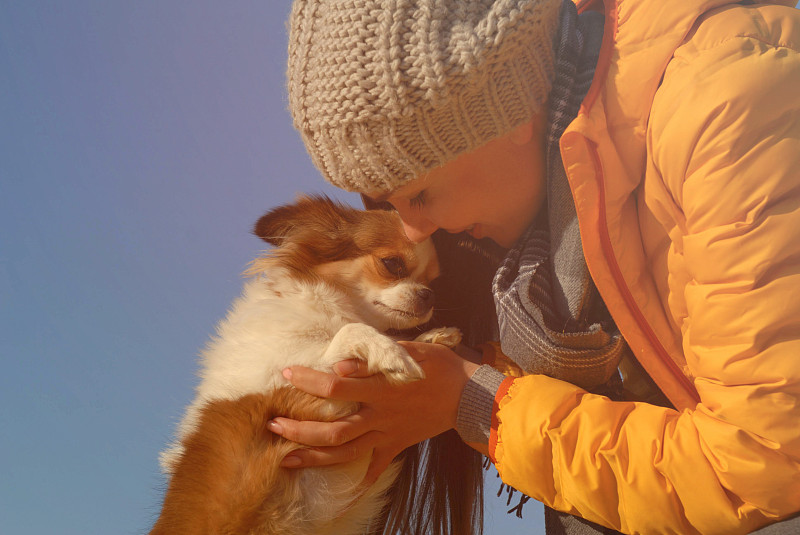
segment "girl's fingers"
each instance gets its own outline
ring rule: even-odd
[[[288,454],[281,462],[281,466],[287,468],[300,468],[332,465],[349,462],[366,456],[372,451],[377,438],[380,433],[376,431],[371,431],[353,440],[338,446],[321,448],[299,449]]]
[[[283,371],[283,375],[292,385],[301,390],[319,397],[347,401],[370,401],[385,381],[381,381],[381,376],[356,377],[342,377],[333,373],[328,373],[300,366],[294,366]]]
[[[308,446],[319,447],[341,446],[363,435],[366,431],[366,426],[363,414],[358,412],[332,422],[306,421],[301,421],[278,417],[267,423],[267,427],[270,431],[291,441]]]

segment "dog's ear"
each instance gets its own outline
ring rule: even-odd
[[[280,206],[268,212],[256,222],[253,232],[263,240],[275,246],[282,246],[284,241],[298,230],[305,229],[311,229],[328,234],[341,232],[352,219],[355,210],[323,196],[307,196],[303,195],[293,204]]]
[[[268,212],[260,218],[256,223],[253,230],[254,234],[269,243],[275,246],[280,246],[293,229],[298,223],[298,210],[297,205],[285,205],[276,208]]]

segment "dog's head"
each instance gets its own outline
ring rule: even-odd
[[[433,245],[430,239],[416,245],[406,238],[399,216],[393,212],[374,210],[370,211],[358,210],[323,197],[302,196],[296,203],[279,207],[262,216],[255,226],[254,233],[277,248],[256,264],[256,272],[259,265],[280,265],[298,280],[317,281],[322,280],[342,290],[371,325],[381,330],[410,328],[429,321],[433,312],[433,293],[428,284],[439,275],[439,266]]]

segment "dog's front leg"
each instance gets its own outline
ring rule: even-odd
[[[322,362],[329,367],[342,360],[353,358],[363,359],[367,363],[369,372],[384,374],[390,382],[403,383],[423,378],[425,375],[421,367],[410,356],[407,351],[394,341],[370,326],[358,323],[350,323],[341,328],[334,337],[322,358]]]

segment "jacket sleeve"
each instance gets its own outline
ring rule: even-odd
[[[651,160],[673,199],[678,232],[673,233],[669,275],[686,277],[683,334],[683,349],[701,399],[695,410],[678,411],[644,404],[610,401],[545,376],[518,377],[495,401],[496,441],[489,450],[503,481],[550,506],[629,533],[746,533],[757,527],[800,510],[800,95],[800,57],[797,39],[774,46],[755,36],[742,35],[718,41],[704,51],[685,45],[673,58],[653,105],[648,135]]]

